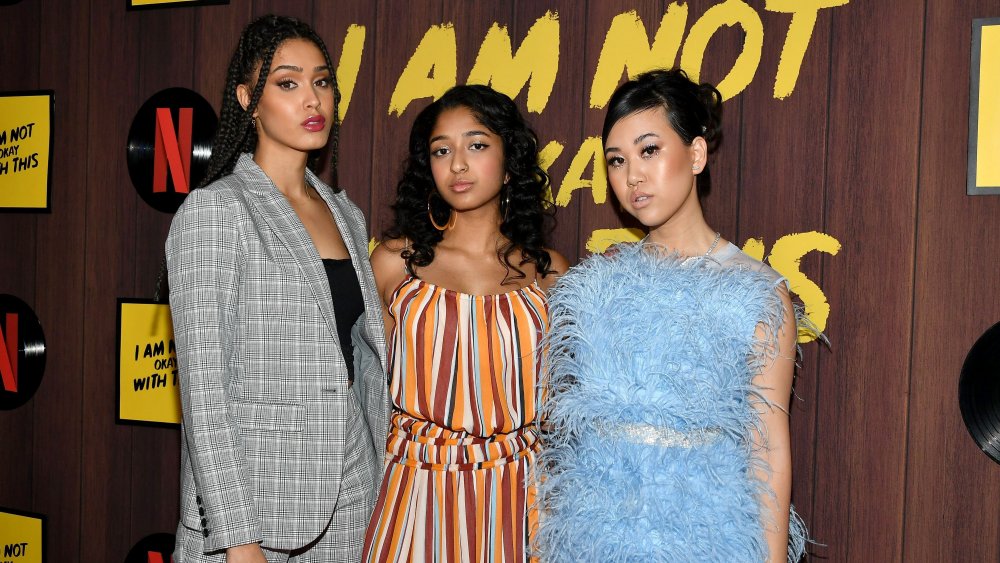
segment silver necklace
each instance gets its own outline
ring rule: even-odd
[[[708,249],[700,258],[709,257],[713,252],[715,250],[721,239],[721,233],[717,231],[715,234],[715,237],[713,241],[710,245]],[[640,246],[645,246],[647,240],[649,236],[648,234],[639,241]],[[692,256],[685,259],[684,261],[690,260],[697,257]]]

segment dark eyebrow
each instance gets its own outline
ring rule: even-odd
[[[650,137],[654,137],[659,138],[659,135],[653,132],[647,132],[634,139],[633,145],[637,145],[646,139]],[[612,147],[606,147],[604,153],[607,154],[613,152],[620,152],[620,148],[611,146]]]
[[[636,138],[633,142],[634,146],[638,144],[647,138],[652,137],[659,137],[656,133],[652,132],[648,132],[644,134],[643,134]]]
[[[462,134],[463,137],[484,136],[490,136],[490,133],[486,131],[472,130]],[[448,135],[440,135],[433,137],[429,141],[429,145],[439,140],[446,139]]]
[[[288,70],[296,72],[303,72],[303,68],[293,65],[281,65],[276,67],[271,71],[274,72],[280,70]],[[324,71],[329,72],[329,67],[325,65],[321,65],[314,68],[314,72],[320,72]]]

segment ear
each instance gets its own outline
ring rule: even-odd
[[[245,111],[249,106],[251,98],[251,93],[249,88],[244,84],[239,84],[236,88],[235,94],[239,103]]]
[[[692,167],[692,172],[696,175],[700,173],[704,169],[707,164],[707,160],[708,152],[707,143],[703,137],[697,136],[692,142],[688,149],[691,157]]]

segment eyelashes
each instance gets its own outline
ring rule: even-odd
[[[660,150],[659,145],[651,143],[642,147],[639,154],[643,159],[648,159],[659,154]],[[624,165],[625,160],[622,156],[616,155],[606,159],[607,166],[611,168],[619,168]]]

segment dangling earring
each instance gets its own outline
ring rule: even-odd
[[[454,210],[450,210],[449,219],[447,223],[443,226],[437,224],[433,216],[431,201],[435,192],[432,191],[428,196],[427,203],[427,212],[429,220],[434,228],[439,231],[445,231],[453,228],[457,220],[457,215]]]
[[[503,189],[504,187],[505,195],[503,205],[502,222],[506,223],[508,219],[510,211],[510,188],[509,184],[504,184]]]

